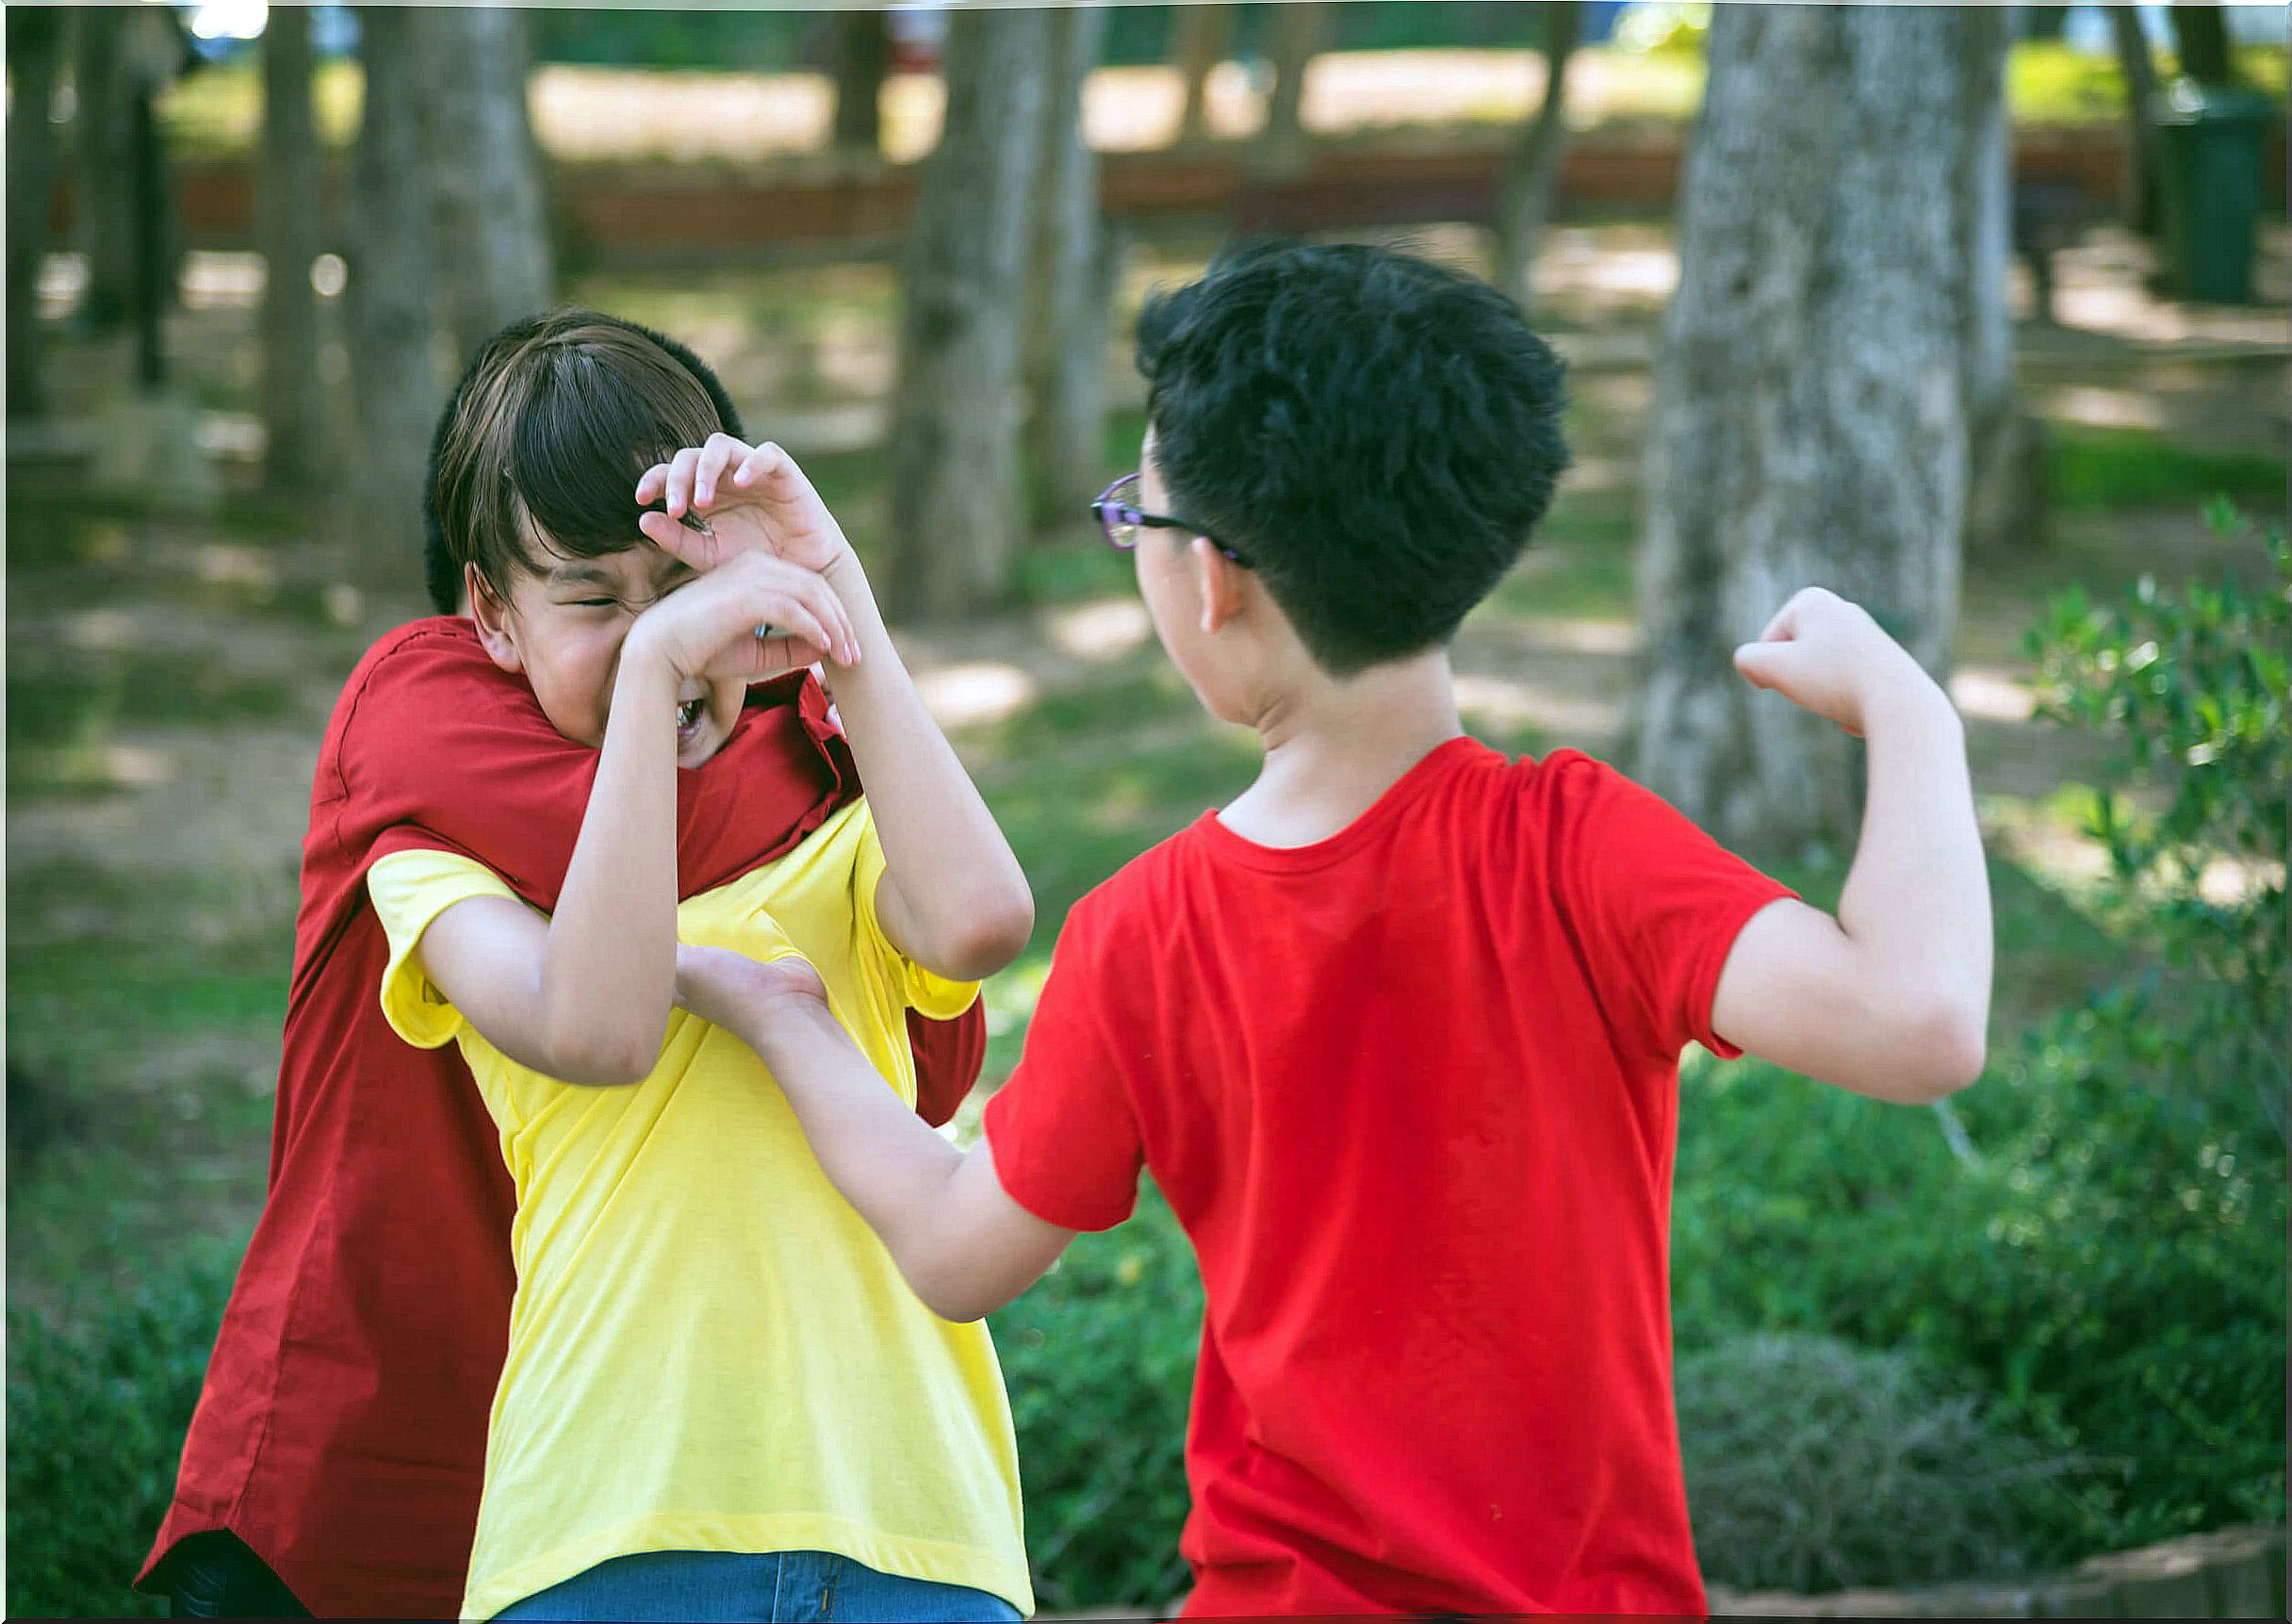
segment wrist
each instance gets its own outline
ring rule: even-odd
[[[671,655],[644,617],[640,616],[624,638],[614,682],[616,697],[624,690],[664,685],[673,689],[683,681]]]
[[[834,1015],[826,1000],[815,992],[794,988],[774,989],[745,1003],[746,1031],[739,1034],[769,1067],[778,1071],[794,1049],[837,1028]]]
[[[864,643],[881,630],[881,618],[865,568],[849,543],[845,542],[820,573],[837,596],[853,623],[855,632]]]
[[[1962,733],[1962,721],[1946,691],[1907,652],[1865,697],[1862,707],[1864,733],[1918,731]]]

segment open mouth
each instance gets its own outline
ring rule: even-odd
[[[679,702],[677,710],[678,730],[680,735],[688,734],[696,727],[702,714],[705,700],[701,697],[696,697]]]

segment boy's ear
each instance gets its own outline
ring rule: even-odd
[[[522,658],[508,629],[510,611],[482,577],[474,562],[465,566],[464,594],[482,646],[500,669],[513,674],[522,672]]]
[[[1198,594],[1202,608],[1201,629],[1204,634],[1214,634],[1242,610],[1244,591],[1241,567],[1226,557],[1213,541],[1203,536],[1194,536],[1188,544],[1188,553],[1195,569]]]

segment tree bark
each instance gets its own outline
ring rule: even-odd
[[[139,25],[133,9],[92,6],[74,13],[74,237],[86,265],[87,280],[79,319],[93,331],[110,331],[123,324],[131,311],[135,287],[134,102],[137,74],[132,31]]]
[[[2124,205],[2128,222],[2136,232],[2153,238],[2161,228],[2161,156],[2153,120],[2158,88],[2153,56],[2138,12],[2131,6],[2106,8],[2118,60],[2124,78],[2127,100],[2127,169]]]
[[[2232,50],[2222,8],[2217,4],[2175,4],[2168,8],[2181,72],[2203,85],[2224,85],[2235,79]]]
[[[416,18],[408,8],[374,7],[360,10],[366,83],[364,113],[352,161],[347,224],[352,256],[346,309],[358,429],[358,452],[351,461],[352,516],[368,580],[411,581],[419,546],[419,498],[429,440],[444,393],[436,361],[436,254],[432,234],[435,218],[422,136],[434,101],[424,78]]]
[[[1729,658],[1798,587],[1821,583],[1866,605],[1938,679],[1947,674],[1973,469],[1971,418],[1984,279],[1994,275],[1999,183],[1993,148],[2003,90],[2004,32],[1995,14],[1966,8],[1719,7],[1708,41],[1708,94],[1679,197],[1680,286],[1664,320],[1648,447],[1639,592],[1644,654],[1626,750],[1633,773],[1727,843],[1776,849],[1849,846],[1859,822],[1860,751],[1834,727],[1746,686]]]
[[[895,617],[945,620],[989,608],[1007,599],[1024,527],[1020,468],[1025,279],[1023,272],[1048,78],[1048,16],[1039,9],[964,9],[951,17],[943,56],[946,99],[942,134],[925,170],[900,270],[904,298],[889,475],[890,513],[886,602]]]
[[[435,6],[415,11],[417,60],[429,93],[422,126],[435,211],[436,241],[451,247],[436,266],[450,328],[461,354],[467,355],[506,324],[548,307],[553,280],[543,176],[527,105],[530,49],[525,15],[516,8]]]
[[[1514,142],[1499,189],[1497,228],[1497,286],[1527,309],[1532,305],[1532,273],[1536,254],[1552,208],[1560,162],[1566,139],[1564,95],[1566,74],[1581,33],[1581,0],[1547,0],[1543,8],[1546,81],[1540,107]]]
[[[834,96],[831,143],[840,151],[876,156],[881,152],[881,95],[892,64],[891,41],[882,13],[873,10],[854,10],[836,14],[831,20],[834,59],[832,67]]]
[[[267,271],[261,321],[263,354],[262,406],[267,436],[266,477],[275,488],[291,491],[315,489],[322,481],[327,451],[327,402],[318,370],[319,327],[311,268],[323,245],[321,156],[312,113],[312,55],[309,12],[302,7],[281,6],[270,11],[261,41],[264,98],[256,194],[256,229]]]
[[[1966,300],[1968,359],[1968,420],[1972,462],[1964,545],[1974,553],[2024,550],[2041,538],[2044,469],[2040,427],[2022,404],[2016,370],[2015,336],[2009,303],[2013,198],[2010,121],[2002,93],[1969,107],[1967,161],[1974,165]],[[1994,53],[2002,64],[2009,40],[2003,8],[1970,8],[1967,36],[1960,47],[1982,59]]]
[[[1032,320],[1027,327],[1029,419],[1027,439],[1030,517],[1038,531],[1082,513],[1102,461],[1105,417],[1105,353],[1108,334],[1110,294],[1105,265],[1107,244],[1100,215],[1098,166],[1082,123],[1083,91],[1102,48],[1106,12],[1095,8],[1074,8],[1050,13],[1049,71],[1034,231]]]
[[[1175,8],[1173,55],[1186,91],[1178,139],[1181,144],[1197,143],[1208,139],[1207,81],[1214,69],[1230,55],[1235,27],[1236,10],[1234,5],[1202,0]]]
[[[48,215],[53,199],[57,145],[51,113],[65,41],[65,13],[46,8],[23,8],[7,20],[6,57],[11,90],[7,122],[6,415],[9,419],[41,416],[47,406],[40,364],[42,338],[39,319],[39,280],[48,239]]]
[[[1312,59],[1323,43],[1326,19],[1324,0],[1286,0],[1273,8],[1270,51],[1274,78],[1266,120],[1252,153],[1252,168],[1261,176],[1276,178],[1300,173],[1310,160],[1310,140],[1302,123],[1302,109],[1304,83]]]

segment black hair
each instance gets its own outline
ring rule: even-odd
[[[1511,302],[1483,282],[1415,256],[1366,246],[1269,241],[1224,252],[1196,283],[1150,298],[1138,324],[1137,364],[1149,384],[1148,412],[1170,510],[1248,559],[1318,664],[1338,677],[1441,645],[1519,557],[1570,458],[1561,430],[1563,365]]]
[[[513,322],[478,349],[440,414],[428,452],[422,497],[425,585],[437,614],[454,614],[463,590],[465,563],[475,561],[489,582],[505,587],[504,566],[532,564],[520,533],[529,519],[557,545],[582,557],[621,550],[637,538],[632,487],[642,469],[718,430],[742,435],[740,416],[716,373],[682,343],[641,324],[587,310],[563,310]]]

